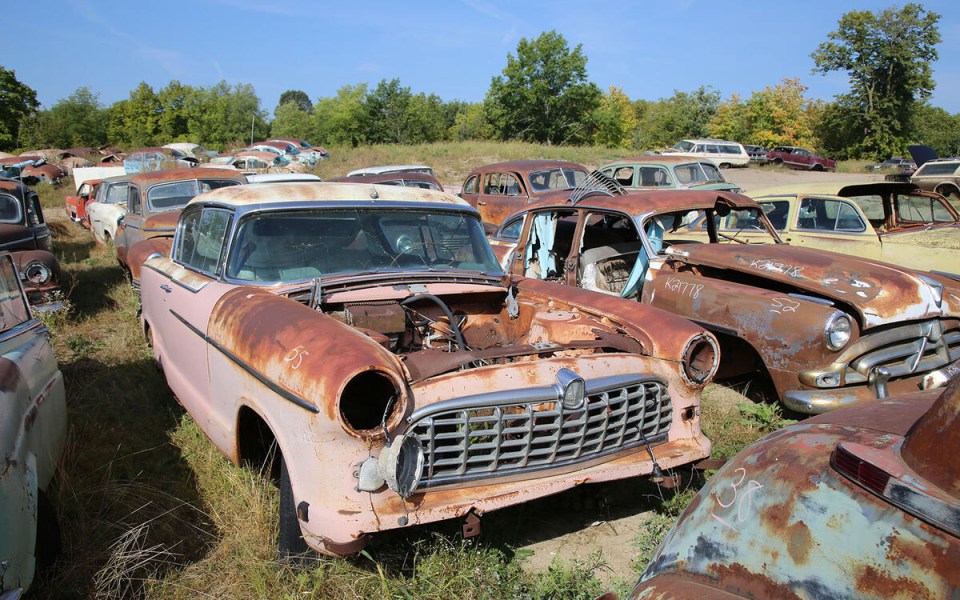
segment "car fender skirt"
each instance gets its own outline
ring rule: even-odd
[[[336,405],[344,389],[359,374],[372,371],[391,381],[399,397],[394,401],[391,421],[400,419],[407,399],[402,367],[394,356],[373,339],[346,325],[290,299],[260,289],[241,287],[226,293],[213,308],[209,322],[207,338],[216,348],[270,388],[282,393],[297,404],[327,415],[331,420],[340,421],[342,416]]]

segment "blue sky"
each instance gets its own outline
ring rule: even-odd
[[[518,41],[555,28],[572,46],[583,44],[589,78],[604,89],[618,85],[632,99],[654,100],[707,85],[726,98],[735,92],[744,98],[789,76],[808,86],[808,97],[828,100],[848,90],[846,74],[813,75],[810,55],[835,27],[841,15],[852,10],[878,10],[895,5],[876,2],[808,0],[801,2],[675,0],[659,2],[537,0],[521,2],[485,0],[450,0],[434,2],[316,2],[312,0],[230,0],[154,1],[48,0],[38,9],[3,10],[4,49],[0,65],[16,71],[17,78],[37,91],[40,102],[47,108],[86,85],[106,105],[125,98],[143,80],[158,90],[174,79],[193,86],[211,86],[221,81],[252,84],[270,116],[282,91],[301,89],[313,99],[333,95],[343,85],[397,78],[414,92],[436,93],[444,100],[482,101],[493,76],[500,74]],[[933,65],[937,86],[930,102],[952,113],[960,113],[960,1],[940,0],[923,3],[927,9],[941,14],[939,60]]]

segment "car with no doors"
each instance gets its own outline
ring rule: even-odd
[[[721,344],[720,378],[768,376],[784,405],[797,412],[817,413],[902,391],[943,385],[945,375],[954,376],[960,363],[960,275],[925,273],[862,258],[782,243],[760,205],[745,196],[731,192],[694,190],[638,191],[620,195],[597,189],[575,195],[562,202],[541,201],[507,218],[493,239],[503,264],[510,272],[638,300],[695,321],[715,333]],[[706,223],[706,236],[699,226]]]

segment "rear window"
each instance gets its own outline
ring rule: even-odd
[[[960,163],[954,162],[932,162],[924,164],[916,173],[917,176],[926,175],[953,175],[960,166]]]

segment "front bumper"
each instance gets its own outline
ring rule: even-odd
[[[866,401],[874,400],[878,397],[875,389],[867,385],[855,385],[834,389],[796,389],[787,391],[781,395],[783,403],[789,409],[799,413],[810,414],[818,414]],[[889,381],[886,385],[889,394],[913,392],[923,389],[933,389],[946,386],[949,382],[960,375],[960,359],[939,369],[917,376]]]

